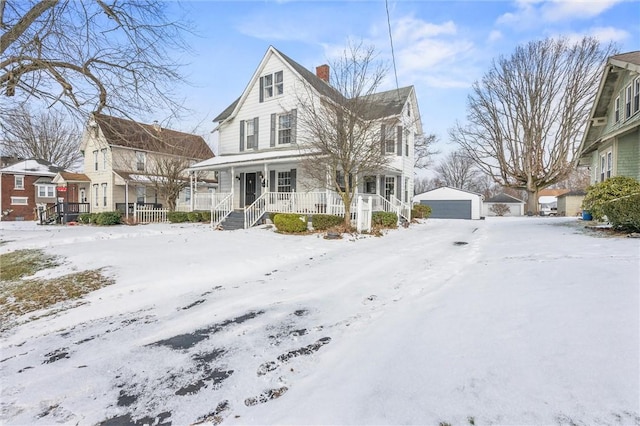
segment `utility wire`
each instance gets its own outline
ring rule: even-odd
[[[389,9],[388,4],[388,0],[385,0],[386,12],[387,16],[388,28],[389,35],[391,48],[392,59],[394,71],[396,85],[396,89],[399,90],[398,78],[396,65],[394,48],[393,43],[391,27]]]

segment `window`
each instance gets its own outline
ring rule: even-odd
[[[140,151],[136,151],[135,153],[136,157],[136,170],[139,171],[145,171],[146,155],[145,153]]]
[[[395,153],[395,144],[396,128],[393,126],[386,126],[385,131],[384,138],[385,136],[385,153],[391,153],[391,154]]]
[[[291,143],[292,121],[292,114],[288,113],[284,114],[278,116],[278,144],[287,144]]]
[[[45,198],[51,198],[55,197],[55,186],[53,185],[37,185],[37,187],[38,197]]]
[[[410,117],[411,115],[411,105],[409,104],[407,104],[407,116]]]
[[[185,202],[187,202],[187,203],[191,201],[191,188],[189,187],[185,187],[184,190],[184,194]]]
[[[341,191],[346,191],[346,189],[345,176],[343,172],[337,170],[336,175],[336,181]],[[353,178],[352,174],[349,174],[349,185],[350,189],[353,189]]]
[[[107,168],[107,149],[103,149],[101,150],[103,162],[103,170],[106,170]]]
[[[615,118],[614,122],[619,122],[620,118],[620,98],[619,96],[615,98],[614,108],[615,114]]]
[[[136,188],[136,202],[139,204],[143,204],[145,203],[146,195],[146,191],[144,186],[139,186],[137,187]]]
[[[14,189],[19,190],[23,190],[24,188],[24,176],[22,175],[14,175]]]
[[[404,191],[404,201],[407,202],[409,201],[409,190],[408,192],[409,186],[409,178],[405,178]]]
[[[98,151],[96,150],[94,151],[93,152],[94,166],[94,170],[97,171],[98,169]]]
[[[626,88],[625,105],[625,118],[629,118],[631,116],[632,96],[632,86],[631,84]]]
[[[12,195],[11,200],[11,205],[28,205],[28,197],[13,197]]]
[[[260,100],[261,102],[265,99],[268,99],[273,97],[282,95],[284,93],[283,78],[283,72],[279,71],[272,74],[268,74],[260,78],[261,92]]]
[[[94,204],[97,208],[99,205],[99,200],[98,187],[100,187],[96,184],[94,184],[93,187],[94,200]]]
[[[600,180],[601,182],[611,177],[612,167],[612,151],[609,151],[605,154],[601,154],[600,169]]]
[[[277,192],[292,192],[291,183],[291,174],[290,170],[285,172],[278,172],[277,187]]]
[[[256,140],[255,133],[255,129],[254,120],[247,120],[246,123],[246,143],[247,149],[256,147],[255,146],[255,138]]]
[[[102,183],[102,188],[103,202],[103,206],[106,207],[107,205],[107,183]]]
[[[375,194],[376,192],[376,177],[374,176],[365,176],[364,179],[364,193],[369,194]]]
[[[409,156],[409,133],[406,129],[404,133],[405,149],[405,156]]]
[[[639,77],[635,79],[634,86],[634,92],[633,109],[634,113],[638,112],[640,109],[640,77]]]

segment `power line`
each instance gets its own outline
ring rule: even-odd
[[[388,28],[389,35],[391,48],[392,59],[394,71],[396,85],[396,89],[399,90],[398,78],[396,65],[394,48],[393,43],[391,27],[389,9],[388,4],[388,0],[385,0],[386,12],[387,16]]]

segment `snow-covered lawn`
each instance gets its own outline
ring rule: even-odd
[[[18,325],[0,336],[0,424],[189,424],[201,421],[228,424],[578,424],[640,424],[640,239],[604,237],[585,231],[575,218],[497,218],[484,221],[431,220],[377,237],[326,240],[317,235],[285,236],[264,228],[226,232],[212,231],[200,224],[102,227],[45,227],[27,223],[0,222],[0,253],[26,248],[39,248],[67,259],[62,266],[37,273],[39,277],[55,277],[79,270],[103,268],[117,283],[89,294],[81,305]]]

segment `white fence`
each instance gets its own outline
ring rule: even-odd
[[[157,223],[168,222],[167,213],[168,215],[168,209],[148,207],[146,206],[138,206],[134,203],[133,217],[136,223]]]

